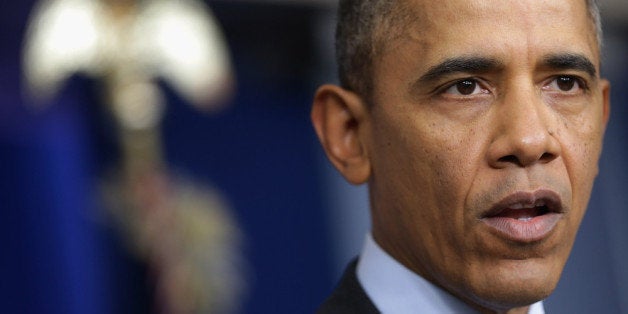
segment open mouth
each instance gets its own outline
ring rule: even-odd
[[[495,217],[501,217],[515,219],[521,221],[529,221],[536,217],[552,212],[546,204],[544,200],[537,200],[534,204],[530,205],[519,203],[512,204],[507,207],[502,209],[496,213],[488,217],[490,218]]]
[[[481,220],[485,223],[499,236],[518,242],[531,242],[538,241],[548,236],[563,215],[563,209],[560,197],[555,192],[547,190],[540,190],[533,192],[518,192],[508,196],[496,204],[482,216]]]

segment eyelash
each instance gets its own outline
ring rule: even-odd
[[[566,78],[573,79],[578,85],[580,89],[584,92],[586,92],[590,90],[589,85],[588,85],[586,80],[578,76],[574,75],[559,75],[552,77],[548,84],[543,85],[545,86],[551,84],[555,81],[561,78]]]
[[[484,81],[476,77],[466,77],[450,82],[449,82],[441,86],[436,89],[436,94],[445,94],[446,91],[455,86],[463,82],[468,81],[474,82],[480,88],[484,90],[490,90],[484,86],[488,85],[484,83]],[[463,95],[461,96],[465,96],[467,95]]]
[[[478,85],[481,88],[485,90],[491,90],[482,86],[486,85],[483,80],[479,79],[475,77],[468,77],[460,79],[447,83],[436,89],[436,94],[444,94],[448,90],[453,87],[463,82],[467,81],[471,81]],[[584,92],[590,91],[589,85],[586,80],[581,77],[574,75],[570,75],[562,74],[553,76],[542,85],[547,86],[551,84],[560,78],[566,78],[573,79],[578,85],[580,89]]]

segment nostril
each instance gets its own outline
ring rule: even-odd
[[[546,152],[538,159],[543,162],[548,162],[554,159],[556,155],[549,153]]]
[[[519,160],[518,159],[515,155],[506,155],[508,156],[504,156],[498,159],[499,162],[505,163],[509,163],[520,164]]]
[[[532,160],[521,159],[515,155],[509,155],[501,157],[497,161],[501,164],[513,164],[519,166],[526,166],[537,161],[543,163],[547,163],[555,159],[556,155],[547,152],[542,154],[539,158],[535,158]]]

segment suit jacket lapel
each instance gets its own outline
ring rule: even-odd
[[[356,276],[357,259],[354,259],[347,267],[339,283],[333,292],[325,302],[321,306],[316,313],[319,314],[348,314],[352,313],[369,314],[375,314],[380,313],[364,291]]]

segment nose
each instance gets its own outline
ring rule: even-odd
[[[504,103],[499,105],[494,118],[496,129],[488,153],[489,164],[495,168],[518,167],[527,167],[541,163],[548,163],[560,156],[561,152],[561,147],[556,134],[558,125],[551,108],[543,102],[540,95],[532,91],[528,92],[519,90],[504,98]]]

